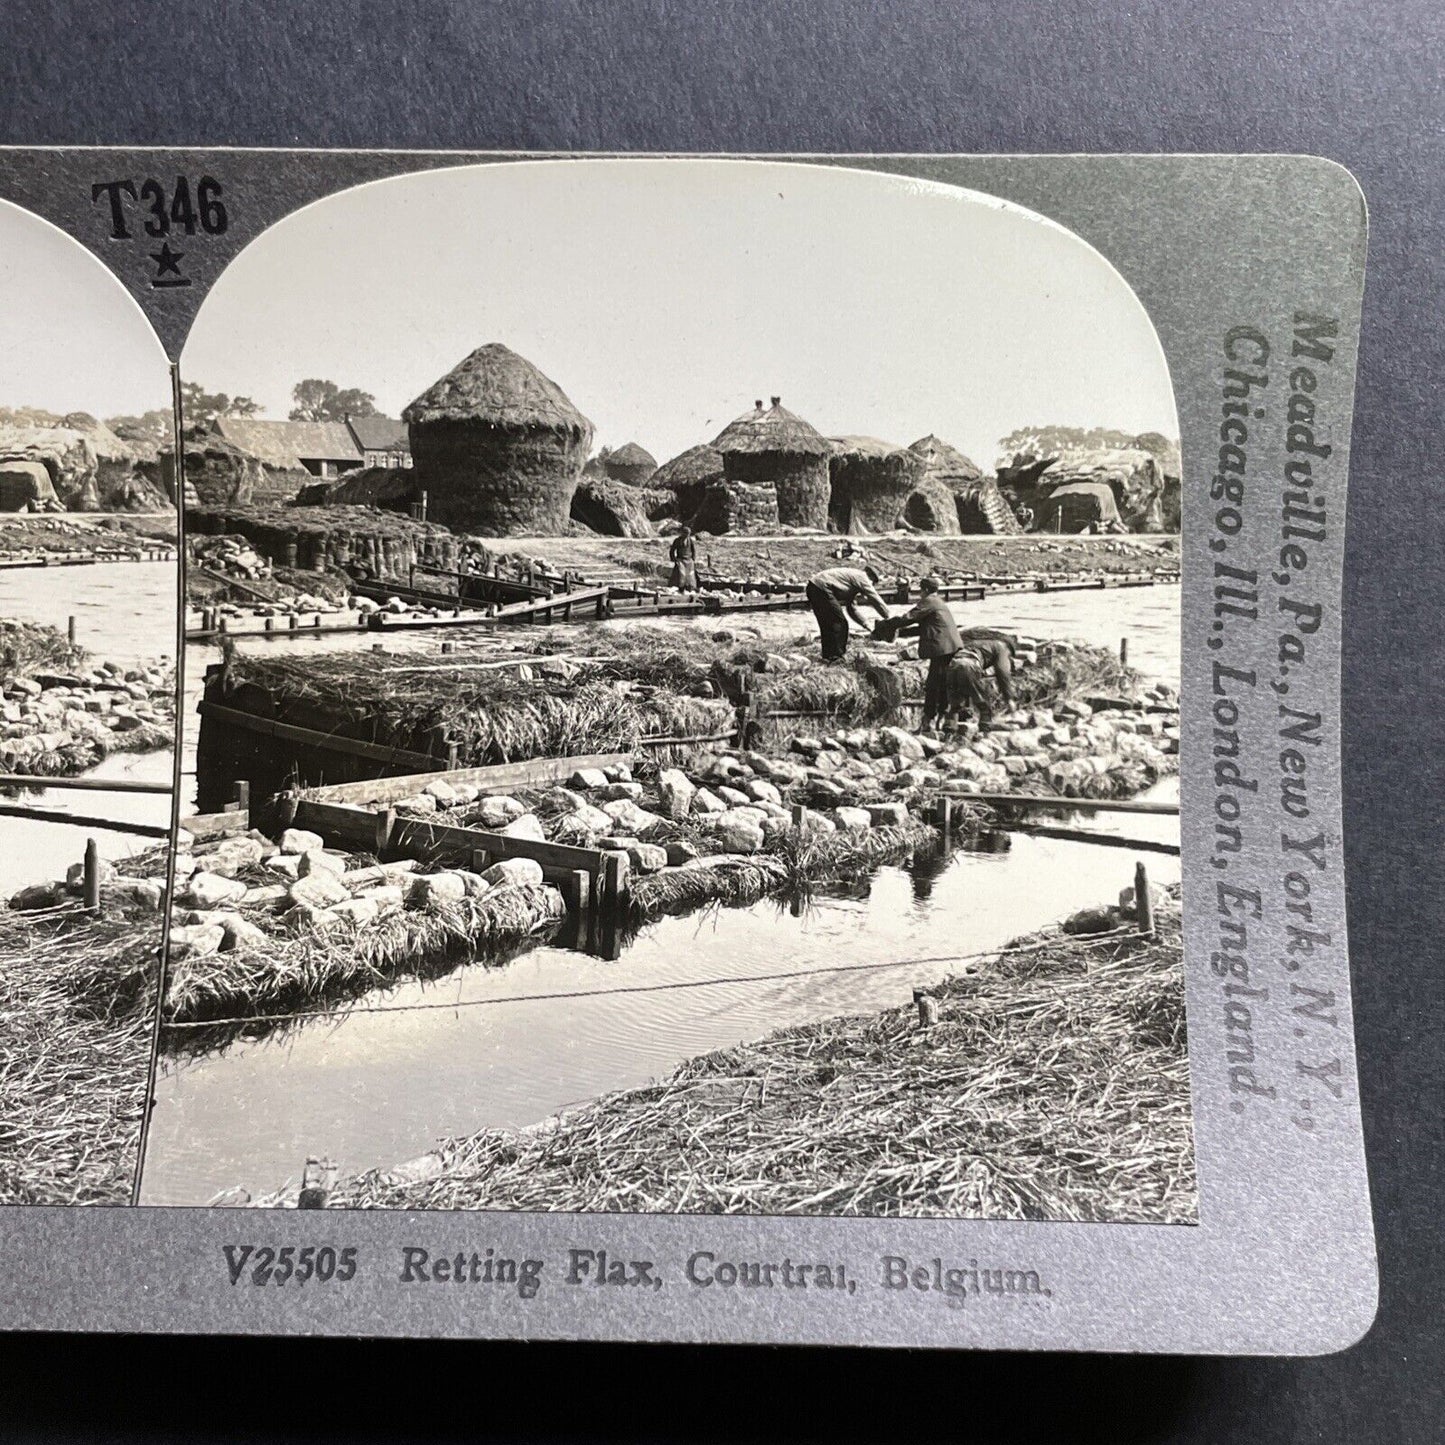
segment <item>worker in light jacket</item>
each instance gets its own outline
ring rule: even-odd
[[[813,576],[806,585],[806,596],[819,625],[823,661],[830,662],[840,661],[846,653],[850,629],[850,619],[865,631],[870,626],[859,610],[859,604],[864,603],[873,608],[886,620],[889,616],[888,607],[876,589],[880,574],[870,565],[861,569],[843,566],[824,569]]]

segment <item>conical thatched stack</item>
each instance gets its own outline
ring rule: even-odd
[[[931,434],[913,443],[909,449],[923,457],[927,467],[918,491],[909,498],[903,514],[910,524],[924,529],[971,534],[1015,534],[1023,530],[994,478],[984,475],[980,467],[953,446]],[[929,526],[931,519],[947,519],[949,509],[944,500],[945,493],[952,498],[952,522],[946,526]]]
[[[831,490],[829,513],[833,528],[841,533],[874,534],[895,529],[909,497],[924,479],[925,461],[918,453],[872,437],[848,436],[831,439],[834,449],[830,462]]]
[[[600,459],[604,473],[611,479],[630,485],[639,486],[646,484],[658,469],[656,459],[644,448],[635,442],[630,442],[613,451],[604,453]]]
[[[725,478],[731,483],[770,486],[776,494],[779,525],[826,530],[831,487],[828,460],[832,450],[830,444],[804,420],[782,407],[780,398],[775,396],[768,411],[757,401],[754,410],[728,425],[712,444],[722,454]]]
[[[503,345],[494,343],[480,347],[403,410],[419,486],[427,491],[429,518],[455,529],[489,536],[565,534],[572,500],[593,436],[593,425],[576,409],[562,390],[536,367]]]

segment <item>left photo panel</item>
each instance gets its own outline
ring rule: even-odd
[[[130,1204],[133,1200],[148,1095],[162,956],[174,799],[179,571],[171,380],[165,351],[134,301],[98,260],[63,233],[22,209],[0,202],[0,1205]]]

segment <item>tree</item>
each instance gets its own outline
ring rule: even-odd
[[[183,416],[187,427],[201,426],[208,427],[218,416],[227,415],[245,417],[252,416],[260,412],[259,404],[249,397],[239,396],[231,397],[224,393],[209,394],[196,382],[184,382],[181,388]]]
[[[374,395],[357,388],[340,388],[330,380],[313,378],[301,381],[293,389],[292,396],[294,405],[289,414],[291,420],[310,421],[343,421],[347,416],[360,417],[377,415]]]

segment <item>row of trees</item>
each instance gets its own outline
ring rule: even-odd
[[[360,417],[378,414],[374,396],[358,388],[343,388],[328,379],[308,378],[293,387],[290,420],[313,421],[343,421],[347,416]],[[197,382],[183,382],[182,387],[183,411],[189,426],[207,429],[221,416],[250,417],[259,414],[260,406],[253,398],[242,395],[231,396],[223,392],[211,393]],[[123,439],[145,443],[158,447],[166,445],[170,439],[171,415],[169,410],[156,409],[137,415],[123,415],[106,418],[106,424]]]

